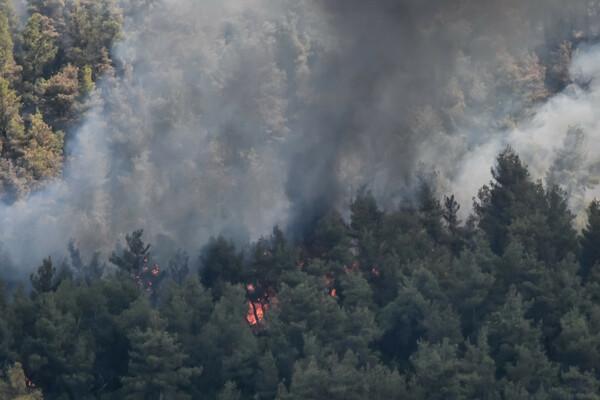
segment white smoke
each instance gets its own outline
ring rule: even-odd
[[[285,154],[291,140],[287,117],[289,101],[304,95],[302,82],[307,74],[305,32],[299,32],[292,6],[286,5],[288,13],[281,12],[279,2],[262,0],[224,3],[220,1],[168,0],[152,8],[142,19],[139,31],[129,31],[128,37],[114,49],[115,58],[125,72],[117,80],[106,76],[95,96],[103,99],[91,111],[67,151],[67,160],[62,179],[53,182],[44,190],[0,208],[2,242],[16,264],[32,269],[44,256],[63,253],[69,240],[74,239],[84,253],[99,250],[108,253],[125,234],[139,228],[145,229],[146,239],[159,247],[198,249],[213,235],[224,233],[245,240],[255,239],[277,223],[285,224],[288,204],[284,191],[287,168]],[[289,71],[283,70],[278,57],[290,62]]]
[[[533,180],[544,180],[548,171],[551,167],[570,127],[580,126],[585,136],[585,152],[581,154],[578,169],[584,173],[597,172],[600,156],[600,114],[600,45],[580,47],[573,59],[570,72],[573,83],[560,92],[535,108],[533,117],[508,132],[497,132],[489,136],[489,140],[482,144],[472,147],[461,161],[459,171],[451,186],[465,208],[462,213],[470,211],[471,199],[482,185],[487,184],[491,178],[491,165],[499,153],[508,145],[512,146],[528,166]],[[585,194],[588,200],[599,193],[597,187]],[[571,206],[576,206],[579,199],[572,199]],[[576,209],[580,214],[583,209]]]

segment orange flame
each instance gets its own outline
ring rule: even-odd
[[[251,326],[255,325],[261,322],[264,318],[264,311],[268,310],[268,304],[264,304],[257,302],[249,301],[249,308],[246,317],[246,319]]]
[[[253,303],[251,302],[249,302],[249,309],[247,313],[246,318],[248,322],[251,326],[257,324],[257,320],[255,316],[254,311]]]

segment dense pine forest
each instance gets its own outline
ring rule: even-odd
[[[38,399],[201,399],[596,399],[600,390],[600,250],[600,202],[592,201],[587,210],[588,223],[579,235],[572,226],[573,218],[560,187],[546,187],[532,180],[525,165],[510,147],[497,157],[491,184],[480,189],[472,216],[464,223],[456,216],[459,206],[452,196],[437,201],[427,186],[420,188],[418,207],[383,213],[368,190],[358,190],[351,203],[349,224],[336,212],[324,214],[298,245],[288,242],[279,228],[246,249],[238,249],[227,237],[215,237],[205,245],[199,258],[180,252],[165,266],[156,263],[140,229],[127,236],[127,247],[113,251],[108,266],[95,256],[87,265],[75,245],[70,246],[70,260],[58,266],[48,257],[30,277],[31,291],[22,283],[11,295],[1,290],[0,348],[4,374],[0,386],[1,398]]]
[[[293,0],[0,0],[0,400],[146,399],[151,400],[204,399],[233,400],[367,399],[600,400],[600,224],[598,130],[600,2],[596,0],[451,0]]]

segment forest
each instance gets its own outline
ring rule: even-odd
[[[594,96],[600,74],[593,49],[600,37],[599,1],[353,0],[228,0],[0,0],[0,400],[165,400],[204,399],[227,400],[373,399],[600,400],[600,201],[595,198],[600,169],[594,145],[598,135]],[[482,160],[491,177],[472,194],[467,160]],[[555,127],[547,114],[566,118]],[[548,133],[541,140],[534,135],[539,126]],[[485,149],[499,150],[487,159]]]
[[[437,200],[428,186],[421,187],[417,208],[383,212],[370,192],[363,187],[351,201],[349,224],[336,211],[323,215],[299,244],[290,243],[279,228],[242,250],[222,235],[209,240],[198,259],[181,250],[167,265],[158,265],[141,229],[127,235],[126,246],[111,253],[108,266],[95,255],[87,264],[72,242],[68,261],[56,266],[48,257],[30,277],[30,285],[20,284],[12,294],[0,290],[0,356],[3,361],[2,398],[11,399],[530,399],[598,399],[600,384],[600,202],[593,200],[587,208],[587,223],[579,235],[573,227],[574,214],[569,211],[563,190],[532,181],[527,168],[513,149],[508,148],[499,155],[493,168],[493,180],[479,191],[472,215],[464,224],[457,215],[459,207],[453,196]]]

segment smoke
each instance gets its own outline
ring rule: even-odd
[[[490,163],[507,145],[512,146],[528,166],[533,179],[546,181],[546,183],[557,184],[568,192],[571,209],[581,216],[586,201],[600,194],[597,184],[597,178],[600,174],[600,149],[595,145],[600,139],[600,118],[597,111],[600,106],[600,46],[581,46],[575,53],[570,70],[570,75],[573,82],[562,91],[537,107],[532,117],[521,125],[511,130],[502,132],[483,144],[472,147],[460,163],[460,170],[452,184],[453,191],[458,195],[463,204],[469,204],[469,196],[473,196],[481,186],[491,180]]]
[[[342,208],[356,189],[367,183],[383,206],[391,210],[409,196],[416,169],[437,169],[438,193],[455,192],[466,210],[478,188],[489,180],[489,168],[505,144],[513,144],[530,166],[535,177],[542,177],[553,162],[570,125],[579,124],[591,144],[599,130],[593,114],[599,94],[596,81],[599,52],[593,47],[580,49],[567,76],[571,52],[564,39],[573,37],[578,15],[588,14],[542,2],[468,1],[248,0],[164,0],[153,4],[128,21],[125,39],[112,50],[118,73],[104,77],[89,101],[94,105],[67,149],[64,175],[41,191],[0,207],[1,241],[16,265],[30,270],[49,254],[60,256],[73,238],[84,254],[100,250],[106,255],[125,234],[141,227],[156,253],[182,248],[195,253],[211,235],[226,234],[241,242],[255,239],[277,224],[301,235],[324,211]],[[596,36],[598,29],[586,19],[584,36]],[[552,88],[565,86],[571,77],[575,81],[558,94],[550,96]],[[589,145],[588,166],[600,157]],[[544,15],[539,14],[540,4],[546,5]]]

